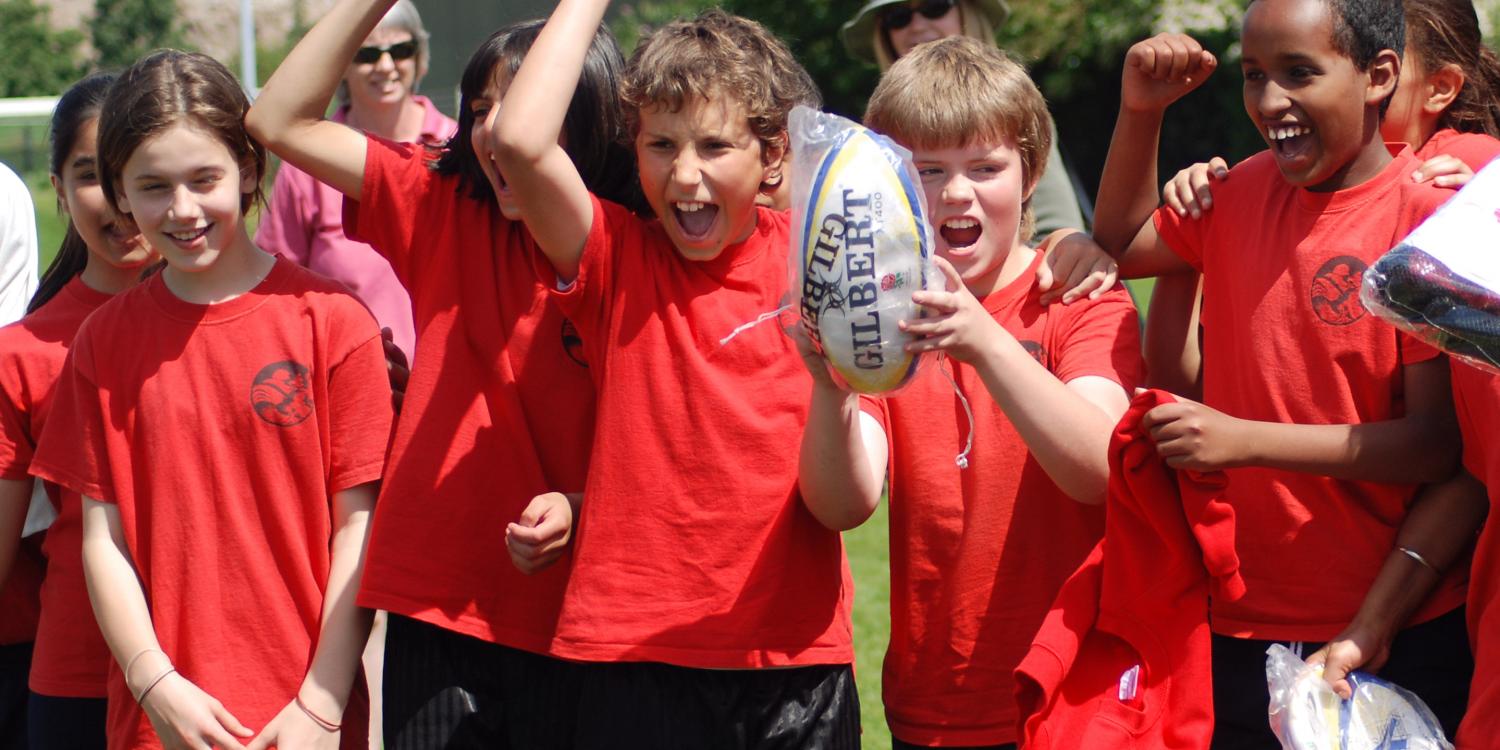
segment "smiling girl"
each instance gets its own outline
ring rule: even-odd
[[[33,560],[28,549],[14,550],[14,544],[21,541],[21,521],[32,496],[33,482],[28,473],[38,438],[42,435],[67,353],[84,319],[112,296],[135,285],[156,254],[138,233],[133,222],[110,207],[99,184],[96,151],[99,110],[114,75],[96,74],[79,81],[60,98],[51,122],[51,177],[59,202],[69,219],[67,234],[23,320],[0,330],[0,499],[0,508],[17,513],[0,524],[0,557],[16,554],[10,579],[0,561],[0,580],[9,584],[24,578]],[[105,684],[109,656],[89,609],[81,561],[81,506],[78,494],[47,483],[45,492],[59,515],[46,533],[42,548],[46,561],[45,579],[41,583],[41,615],[36,624],[36,645],[30,672],[27,731],[32,747],[104,748]],[[2,599],[7,619],[23,611]]]
[[[368,312],[336,284],[262,252],[248,238],[243,217],[257,199],[265,152],[242,128],[248,103],[233,76],[211,57],[168,50],[148,55],[124,73],[103,106],[99,129],[99,178],[107,204],[130,216],[167,265],[159,275],[110,301],[80,329],[32,473],[83,495],[83,563],[95,616],[118,665],[108,680],[110,748],[244,747],[240,742],[259,733],[249,747],[360,747],[367,742],[354,677],[370,619],[352,600],[392,416],[379,334]]]

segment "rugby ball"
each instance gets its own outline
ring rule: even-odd
[[[1405,748],[1409,750],[1452,750],[1452,745],[1446,740],[1436,718],[1421,700],[1409,692],[1379,678],[1357,671],[1347,676],[1354,694],[1346,701],[1338,697],[1322,678],[1322,670],[1320,666],[1302,672],[1292,687],[1283,726],[1283,736],[1292,750],[1388,750],[1392,748]]]
[[[888,392],[908,383],[916,372],[921,358],[904,350],[911,337],[898,329],[898,322],[923,317],[923,309],[912,300],[912,293],[924,288],[933,276],[930,264],[932,242],[917,178],[908,153],[886,138],[845,119],[803,108],[794,111],[791,146],[795,178],[807,182],[793,185],[795,283],[800,291],[799,313],[805,327],[838,380],[852,390],[872,394]]]

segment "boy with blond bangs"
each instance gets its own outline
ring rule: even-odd
[[[563,0],[553,13],[494,113],[494,154],[540,251],[538,266],[581,335],[598,395],[597,430],[577,530],[573,572],[559,617],[552,653],[587,664],[576,740],[579,747],[858,747],[858,708],[851,668],[851,583],[839,536],[818,523],[798,497],[794,450],[806,420],[809,380],[791,340],[775,324],[750,327],[726,344],[720,340],[788,299],[789,216],[756,206],[756,198],[780,178],[789,110],[811,94],[809,80],[783,45],[756,23],[717,11],[667,25],[642,41],[627,66],[623,90],[644,193],[658,219],[647,221],[590,194],[557,139],[568,101],[555,93],[572,89],[608,1]]]
[[[1412,181],[1418,163],[1406,147],[1382,142],[1379,128],[1399,75],[1405,32],[1400,0],[1252,0],[1244,17],[1241,36],[1244,107],[1269,147],[1238,165],[1214,193],[1215,210],[1194,218],[1157,208],[1156,157],[1164,110],[1210,75],[1217,61],[1190,37],[1165,34],[1137,44],[1127,53],[1119,117],[1100,189],[1095,235],[1128,277],[1195,270],[1203,272],[1203,404],[1184,400],[1155,408],[1143,419],[1167,464],[1180,469],[1226,471],[1226,497],[1236,512],[1236,550],[1247,593],[1235,602],[1212,601],[1215,749],[1275,746],[1266,721],[1265,649],[1273,642],[1290,642],[1310,655],[1326,641],[1330,673],[1365,664],[1424,698],[1451,737],[1464,708],[1472,662],[1465,635],[1463,570],[1443,571],[1473,534],[1454,523],[1407,529],[1417,483],[1445,480],[1454,469],[1458,446],[1445,359],[1368,314],[1357,294],[1364,270],[1452,194]]]
[[[1035,274],[1043,255],[1031,246],[1031,195],[1046,165],[1051,130],[1045,102],[1023,69],[992,46],[961,36],[921,45],[890,67],[870,100],[865,123],[910,149],[924,188],[946,290],[915,293],[931,316],[902,328],[917,337],[912,350],[947,352],[904,390],[887,399],[861,399],[836,387],[816,355],[807,356],[814,382],[800,465],[801,492],[814,513],[834,530],[857,526],[874,510],[889,475],[892,629],[884,666],[883,695],[894,747],[1015,747],[1017,718],[1013,674],[1058,590],[1101,537],[1109,435],[1140,375],[1138,321],[1130,296],[1120,287],[1067,306],[1043,306]],[[953,461],[973,437],[967,470]],[[964,396],[973,407],[972,427],[959,400]]]

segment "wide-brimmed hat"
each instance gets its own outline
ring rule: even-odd
[[[880,8],[910,1],[908,0],[870,0],[856,15],[841,27],[841,36],[846,49],[852,56],[871,62],[876,60],[873,45],[874,35]],[[998,29],[1011,12],[1005,0],[970,0],[987,18],[992,26]]]

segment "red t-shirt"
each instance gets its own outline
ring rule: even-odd
[[[1416,150],[1414,156],[1420,163],[1439,155],[1448,155],[1456,157],[1475,172],[1479,171],[1500,153],[1500,140],[1481,133],[1465,133],[1450,129],[1443,129],[1434,133],[1422,147]]]
[[[880,419],[889,437],[891,598],[891,638],[884,665],[883,698],[892,735],[919,746],[989,746],[1017,741],[1013,674],[1063,582],[1073,573],[1103,534],[1104,508],[1081,504],[1068,497],[1044,471],[972,367],[948,359],[930,364],[917,380],[892,398],[862,400],[865,409]],[[1096,299],[1065,305],[1042,306],[1034,280],[1040,254],[1019,278],[982,300],[986,310],[1062,383],[1091,375],[1115,381],[1129,394],[1141,377],[1139,322],[1129,294],[1119,286]],[[975,414],[969,468],[960,471],[954,461],[970,435],[970,425],[956,392],[937,367],[949,370]]]
[[[504,530],[538,493],[583,490],[593,432],[594,390],[578,336],[539,281],[532,263],[532,243],[522,224],[503,219],[492,201],[476,201],[459,192],[457,178],[438,176],[421,148],[369,138],[361,203],[346,202],[345,221],[349,235],[368,242],[386,258],[411,296],[419,341],[374,524],[359,601],[364,606],[389,610],[481,639],[536,652],[548,651],[571,565],[567,556],[543,572],[527,577],[512,564],[504,543]]]
[[[1500,493],[1500,440],[1493,439],[1493,426],[1500,422],[1500,377],[1468,365],[1455,358],[1450,363],[1455,407],[1464,439],[1464,464],[1466,469],[1488,487],[1491,500],[1491,521],[1484,526],[1476,545],[1470,579],[1467,615],[1475,666],[1468,709],[1455,741],[1460,749],[1499,748],[1500,734],[1500,605],[1500,525],[1495,522]],[[1455,156],[1477,172],[1500,153],[1500,141],[1486,135],[1443,130],[1437,133],[1416,153],[1420,160],[1443,154]]]
[[[1357,424],[1393,419],[1403,415],[1402,365],[1433,358],[1435,352],[1367,313],[1358,296],[1363,271],[1451,195],[1452,191],[1409,181],[1419,163],[1404,149],[1373,179],[1347,190],[1317,194],[1284,181],[1267,151],[1248,158],[1215,191],[1216,209],[1195,220],[1159,208],[1154,221],[1163,241],[1204,274],[1204,401],[1208,406],[1244,419],[1297,424]],[[1256,639],[1322,641],[1335,637],[1351,621],[1390,550],[1416,486],[1345,480],[1257,467],[1228,470],[1227,498],[1238,515],[1236,547],[1248,592],[1239,602],[1213,601],[1212,624],[1216,633]],[[1437,588],[1413,621],[1420,622],[1459,607],[1465,597],[1464,578],[1456,575]]]
[[[125,542],[135,564],[162,648],[182,675],[216,697],[243,723],[259,730],[296,694],[313,652],[329,568],[332,494],[380,478],[391,422],[390,393],[378,331],[368,311],[338,284],[279,259],[267,277],[250,292],[211,307],[183,302],[167,288],[160,274],[109,301],[81,327],[32,468],[35,475],[119,507]],[[110,671],[108,731],[110,750],[161,747],[116,666]],[[352,698],[342,734],[345,748],[365,745],[363,706]]]
[[[104,698],[110,654],[95,621],[85,585],[81,556],[81,504],[78,494],[47,483],[45,489],[59,515],[45,534],[46,573],[41,588],[41,617],[37,626],[30,678],[30,689],[48,696]],[[0,330],[0,479],[28,479],[36,442],[43,431],[69,347],[85,318],[112,297],[73,279],[43,306],[19,322]],[[6,620],[13,613],[0,604]]]
[[[598,428],[575,547],[574,571],[559,620],[555,654],[588,661],[656,661],[703,669],[851,663],[851,582],[839,535],[821,525],[805,507],[796,488],[799,447],[812,383],[791,340],[773,320],[744,331],[726,345],[719,342],[733,330],[788,302],[788,216],[761,208],[753,235],[707,262],[687,261],[676,251],[659,225],[598,199],[576,283],[556,297],[580,331],[598,394]],[[556,288],[549,264],[538,254],[538,271]]]
[[[1222,500],[1223,474],[1171,470],[1162,461],[1141,423],[1148,410],[1175,400],[1161,390],[1138,394],[1110,438],[1105,537],[1064,585],[1016,673],[1024,747],[1036,750],[1198,750],[1208,747],[1213,733],[1213,694],[1211,639],[1205,613],[1210,595],[1232,600],[1245,591],[1234,549],[1236,512]]]

